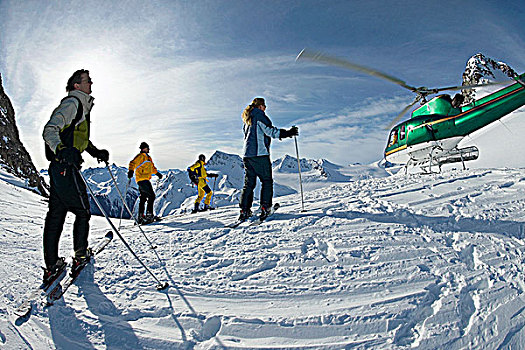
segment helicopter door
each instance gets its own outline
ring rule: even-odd
[[[399,140],[402,141],[404,141],[406,136],[406,126],[404,123],[400,128],[399,136]]]

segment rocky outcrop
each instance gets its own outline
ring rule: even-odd
[[[493,72],[499,70],[510,78],[516,77],[517,73],[506,63],[494,60],[480,53],[478,53],[470,58],[467,63],[465,71],[463,74],[463,81],[462,85],[471,85],[487,83],[495,80],[496,76]],[[475,89],[468,90],[461,90],[465,98],[463,105],[470,103],[475,100]]]
[[[18,130],[15,119],[15,113],[10,100],[3,89],[1,73],[0,75],[0,164],[4,169],[18,177],[26,180],[27,187],[45,196],[49,193],[47,186],[34,165],[29,154],[20,140]]]

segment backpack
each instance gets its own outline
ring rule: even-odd
[[[65,100],[69,98],[73,98],[78,101],[78,105],[77,112],[75,117],[69,126],[60,131],[59,135],[61,140],[64,145],[69,146],[73,145],[74,130],[77,123],[82,119],[83,113],[83,107],[81,102],[79,98],[75,96],[67,96],[61,100],[61,104]],[[45,153],[47,161],[52,161],[56,160],[56,155],[45,141]]]

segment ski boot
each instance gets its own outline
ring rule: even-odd
[[[92,251],[89,247],[86,252],[86,255],[77,256],[73,257],[73,258],[70,276],[75,276],[83,267],[89,263],[92,255]]]
[[[243,222],[249,219],[252,215],[252,213],[250,209],[245,209],[247,210],[241,209],[240,214],[238,220],[239,221]]]
[[[192,214],[196,213],[200,211],[200,207],[199,203],[195,203],[194,208],[191,212]]]
[[[52,267],[48,268],[44,268],[43,284],[47,286],[51,284],[62,272],[66,267],[65,258],[61,257],[59,257],[57,261]]]
[[[265,204],[261,206],[261,213],[259,217],[259,218],[262,222],[264,220],[270,215],[271,211],[271,205],[267,205]]]
[[[145,217],[144,218],[144,224],[148,224],[153,222],[155,219],[154,215],[151,213],[147,213]]]

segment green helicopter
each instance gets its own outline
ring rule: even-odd
[[[524,105],[525,101],[525,74],[518,75],[505,82],[492,82],[484,84],[455,86],[440,88],[413,87],[401,80],[376,70],[353,63],[343,59],[304,49],[299,54],[295,60],[307,59],[354,70],[387,80],[399,85],[417,94],[416,98],[388,125],[391,129],[386,147],[384,151],[384,160],[390,164],[403,164],[407,172],[409,166],[418,166],[427,171],[432,173],[432,166],[438,166],[440,170],[443,164],[462,162],[465,169],[465,161],[476,160],[479,155],[479,149],[475,146],[459,148],[458,144],[465,136],[485,127]],[[427,96],[450,90],[467,90],[479,87],[507,84],[509,85],[463,106],[463,94],[456,94],[453,99],[447,94],[439,95],[427,101]],[[418,102],[422,105],[413,111],[410,119],[395,125],[400,118]]]

